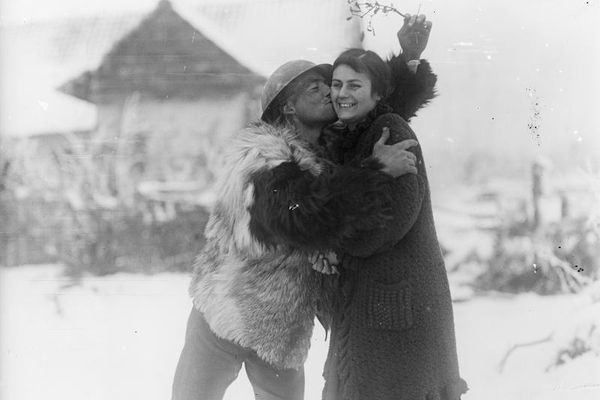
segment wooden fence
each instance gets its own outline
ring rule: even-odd
[[[72,210],[62,201],[36,198],[16,199],[5,196],[0,198],[0,265],[9,266],[39,263],[63,262],[76,269],[89,270],[94,273],[103,274],[122,270],[148,272],[159,270],[187,270],[191,268],[193,259],[204,243],[203,231],[209,214],[203,207],[177,204],[168,206],[173,210],[168,218],[163,217],[157,218],[153,210],[163,209],[166,205],[148,200],[137,210],[111,209],[98,209]]]

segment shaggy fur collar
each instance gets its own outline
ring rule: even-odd
[[[217,181],[217,195],[218,201],[212,214],[216,217],[210,219],[206,232],[207,238],[218,237],[220,243],[228,247],[222,251],[234,251],[248,254],[254,256],[259,256],[266,250],[251,235],[248,227],[250,219],[248,209],[252,206],[254,188],[251,182],[252,175],[262,170],[271,169],[285,162],[294,162],[302,169],[317,175],[321,172],[322,166],[318,163],[314,152],[309,150],[309,144],[300,138],[290,129],[279,127],[274,127],[266,123],[258,122],[240,132],[225,155],[225,166],[223,175]]]

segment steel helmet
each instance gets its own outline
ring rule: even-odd
[[[333,67],[329,64],[318,64],[305,60],[293,60],[282,65],[274,71],[267,81],[263,89],[261,97],[261,106],[262,110],[261,119],[265,121],[271,111],[271,107],[274,103],[274,101],[284,88],[288,86],[292,81],[301,75],[314,69],[321,74],[329,81]]]

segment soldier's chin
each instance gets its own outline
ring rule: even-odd
[[[327,113],[328,119],[333,120],[331,121],[336,121],[338,119],[337,115],[335,111],[332,107],[329,113]]]

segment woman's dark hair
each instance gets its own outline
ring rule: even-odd
[[[342,52],[333,63],[333,71],[340,65],[345,65],[360,73],[364,73],[370,78],[372,86],[372,92],[378,94],[384,99],[389,95],[390,85],[390,71],[388,65],[373,51],[354,48]]]

